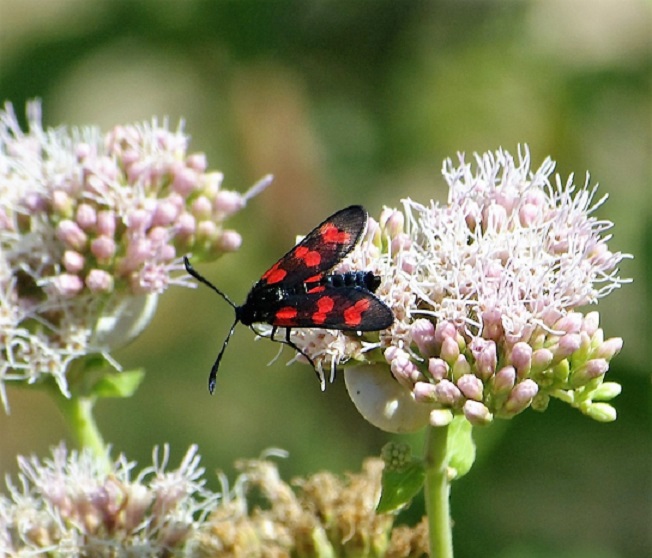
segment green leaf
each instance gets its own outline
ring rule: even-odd
[[[472,424],[462,415],[457,415],[449,426],[448,441],[447,445],[448,449],[448,463],[449,467],[453,472],[452,478],[457,479],[465,475],[471,468],[475,460],[476,454],[475,444],[472,437]]]
[[[103,375],[95,384],[92,389],[92,394],[98,397],[129,397],[133,395],[144,378],[145,373],[144,369],[135,369],[135,370],[110,373]]]
[[[376,510],[379,513],[387,513],[398,509],[408,504],[413,497],[420,491],[423,485],[425,477],[425,471],[421,460],[415,460],[399,470],[388,470],[386,467],[382,475],[382,488],[381,497]]]

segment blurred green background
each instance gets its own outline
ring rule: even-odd
[[[276,175],[272,186],[229,223],[244,235],[242,251],[199,269],[237,301],[242,301],[254,280],[301,235],[330,213],[350,203],[363,203],[376,217],[383,205],[398,206],[400,198],[447,200],[440,170],[443,158],[504,147],[515,154],[519,143],[529,143],[534,167],[550,154],[564,179],[573,171],[581,184],[587,171],[610,198],[597,214],[616,223],[611,249],[633,253],[637,259],[624,262],[622,274],[636,280],[598,305],[606,335],[624,337],[624,350],[614,361],[608,377],[622,383],[624,392],[615,402],[620,418],[609,426],[596,423],[559,403],[542,415],[532,411],[479,432],[480,456],[471,473],[452,488],[457,557],[639,557],[650,553],[652,523],[650,366],[643,348],[647,346],[652,239],[650,204],[652,14],[650,2],[631,0],[448,1],[232,1],[0,0],[0,101],[10,100],[22,115],[26,99],[41,97],[46,125],[112,125],[168,116],[173,127],[183,117],[193,151],[205,151],[211,168],[225,171],[225,187],[242,191],[267,172]],[[146,465],[154,445],[170,443],[174,467],[189,445],[197,442],[214,489],[216,468],[233,474],[233,462],[273,446],[288,449],[291,457],[279,465],[285,479],[322,470],[358,470],[364,456],[375,455],[391,437],[365,423],[346,396],[341,377],[322,394],[310,367],[285,364],[291,351],[267,368],[278,349],[240,326],[223,361],[214,398],[206,393],[207,374],[231,322],[233,311],[210,290],[172,288],[164,295],[152,326],[132,345],[115,355],[125,368],[146,367],[146,380],[132,400],[99,403],[99,425],[113,448]],[[0,415],[0,473],[16,473],[16,454],[46,455],[49,447],[68,435],[53,403],[41,393],[11,389],[11,416]],[[413,522],[423,512],[418,501],[403,519]],[[412,445],[420,452],[421,438],[415,434]]]

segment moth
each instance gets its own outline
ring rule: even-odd
[[[348,331],[378,331],[390,327],[394,321],[393,311],[374,294],[380,285],[381,278],[370,271],[349,271],[341,273],[332,272],[333,268],[346,257],[357,244],[366,229],[368,214],[362,206],[354,205],[334,213],[312,231],[262,275],[249,292],[244,304],[238,305],[193,268],[188,258],[184,257],[185,268],[189,274],[221,296],[235,310],[235,319],[210,372],[208,385],[211,395],[215,389],[217,372],[224,353],[237,324],[241,323],[252,328],[255,323],[272,325],[271,339],[288,345],[306,357],[314,368],[314,362],[290,338],[292,328],[321,328]],[[285,340],[277,340],[275,336],[279,328],[285,328]]]

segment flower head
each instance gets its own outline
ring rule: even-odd
[[[44,459],[19,457],[19,487],[7,480],[8,496],[0,495],[0,552],[9,555],[35,555],[42,552],[76,555],[113,556],[118,549],[127,554],[150,556],[167,554],[173,549],[182,547],[196,526],[215,504],[218,496],[205,489],[204,470],[200,467],[196,447],[190,447],[177,470],[167,472],[168,448],[164,447],[163,458],[159,463],[158,451],[154,450],[154,464],[132,478],[135,465],[122,455],[106,470],[104,461],[96,458],[90,450],[70,451],[62,444],[52,450],[52,459]]]
[[[29,130],[23,132],[9,103],[0,113],[0,320],[4,345],[0,353],[0,397],[6,409],[5,381],[28,380],[31,384],[47,377],[54,378],[64,394],[68,394],[66,372],[71,361],[93,352],[105,354],[132,339],[147,323],[155,307],[156,296],[172,284],[187,285],[187,277],[176,275],[184,269],[180,256],[191,251],[200,258],[211,259],[240,246],[239,233],[225,228],[223,221],[246,205],[247,200],[269,184],[269,176],[243,195],[221,189],[223,174],[208,171],[204,154],[187,152],[188,138],[180,129],[172,131],[157,122],[120,126],[103,135],[97,128],[49,129],[42,127],[39,102],[32,102],[27,107]]]
[[[463,413],[473,424],[484,424],[496,417],[511,417],[530,406],[542,410],[551,396],[564,400],[600,421],[616,415],[602,412],[608,404],[600,402],[609,361],[621,348],[622,339],[604,340],[597,311],[584,314],[578,308],[595,302],[625,282],[618,275],[618,264],[629,255],[609,251],[607,244],[612,223],[592,216],[607,196],[595,200],[596,188],[576,187],[571,176],[565,183],[557,176],[551,181],[554,164],[549,158],[535,171],[531,171],[527,148],[516,159],[503,150],[476,157],[475,168],[460,156],[459,167],[447,160],[442,172],[450,187],[448,205],[403,200],[404,211],[385,209],[378,223],[370,220],[368,235],[343,266],[371,270],[383,279],[376,294],[392,307],[396,320],[392,327],[373,338],[341,333],[310,331],[296,335],[296,343],[313,359],[333,369],[340,363],[366,359],[366,365],[345,369],[348,391],[365,417],[384,429],[399,431],[452,420],[453,414]]]

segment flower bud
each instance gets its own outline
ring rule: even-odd
[[[600,402],[592,403],[582,410],[587,415],[597,421],[606,423],[615,421],[617,418],[617,412],[615,408],[608,403]]]
[[[85,258],[78,252],[71,250],[65,250],[62,260],[63,265],[67,272],[74,274],[80,272],[84,268],[85,262]]]
[[[437,400],[440,404],[450,407],[453,407],[462,401],[463,397],[459,388],[452,382],[448,380],[442,380],[435,385],[435,392]]]
[[[452,376],[455,381],[464,375],[471,373],[471,365],[463,354],[460,354],[455,362],[452,367]]]
[[[606,361],[610,361],[613,357],[621,351],[623,344],[623,339],[618,337],[614,338],[611,338],[605,341],[598,346],[594,351],[592,357],[595,358],[605,359]]]
[[[89,290],[94,293],[107,293],[112,291],[114,284],[113,278],[107,271],[96,269],[91,269],[85,279],[85,283]]]
[[[88,204],[82,203],[77,208],[76,216],[75,220],[80,227],[85,230],[91,229],[96,225],[97,216],[96,212],[94,208]]]
[[[595,401],[608,401],[614,398],[620,394],[622,390],[622,386],[615,382],[604,382],[594,390],[591,394],[591,398]]]
[[[430,358],[428,361],[428,371],[431,376],[434,380],[441,380],[447,377],[449,368],[445,361],[439,358]]]
[[[526,379],[515,386],[503,408],[511,414],[517,414],[521,412],[530,405],[531,402],[538,392],[538,385],[532,380]]]
[[[532,347],[528,344],[524,342],[517,342],[513,347],[511,353],[511,363],[518,372],[519,378],[526,378],[531,368],[533,351]]]
[[[573,371],[570,379],[571,385],[575,388],[581,387],[587,384],[588,382],[605,374],[609,367],[608,361],[604,359],[592,359]]]
[[[54,288],[57,293],[65,298],[70,298],[82,291],[84,284],[80,277],[77,275],[67,273],[63,273],[55,277],[52,281]]]
[[[456,381],[457,386],[467,399],[472,399],[478,401],[482,401],[483,395],[483,383],[479,378],[472,374],[465,374]]]
[[[459,347],[456,341],[453,337],[446,337],[443,342],[440,355],[443,360],[450,364],[454,363],[460,354]]]
[[[224,230],[220,236],[218,242],[218,247],[220,251],[225,252],[230,252],[237,251],[240,247],[242,242],[242,238],[240,234],[235,231],[231,230]]]
[[[534,351],[532,355],[532,373],[537,373],[542,371],[549,367],[553,360],[553,354],[549,349],[542,348]]]
[[[418,381],[420,382],[416,382],[412,390],[416,401],[420,402],[429,403],[435,402],[437,400],[436,393],[436,385],[428,382],[422,382]]]
[[[63,220],[58,224],[56,233],[60,241],[70,248],[81,252],[85,248],[87,240],[87,236],[77,223],[70,220]]]
[[[499,370],[494,377],[494,393],[497,395],[505,394],[511,391],[515,384],[516,378],[516,372],[513,366],[506,366]]]
[[[432,322],[426,319],[418,319],[411,325],[410,330],[412,341],[416,344],[420,354],[426,358],[434,354],[435,350],[435,340],[434,336],[435,328]]]
[[[436,427],[446,426],[452,422],[454,417],[453,412],[448,409],[434,409],[430,414],[429,418],[429,422],[431,426]]]
[[[470,423],[477,426],[482,426],[490,423],[493,419],[493,415],[485,405],[479,402],[472,400],[467,400],[462,408],[465,416]]]

